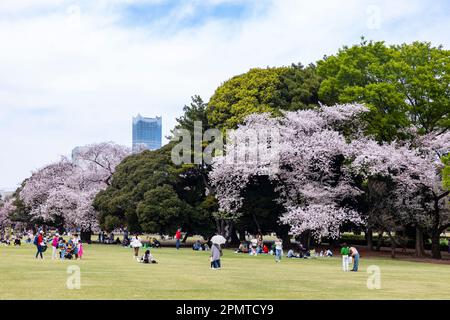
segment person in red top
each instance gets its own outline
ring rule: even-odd
[[[37,247],[36,260],[40,254],[41,259],[43,259],[42,250],[43,245],[44,243],[43,236],[43,232],[42,229],[36,237],[35,240],[35,244]]]
[[[180,247],[181,237],[181,228],[178,228],[178,229],[175,236],[176,242],[176,248],[178,251]]]

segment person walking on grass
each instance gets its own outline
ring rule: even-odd
[[[358,271],[359,263],[360,256],[359,253],[355,247],[350,247],[349,249],[349,253],[353,259],[353,267],[351,271],[353,272],[357,272]]]
[[[142,242],[140,240],[138,235],[136,234],[131,241],[131,243],[130,244],[134,251],[134,258],[139,261],[139,250],[142,246]]]
[[[349,252],[350,250],[348,246],[347,247],[347,243],[343,243],[342,246],[341,250],[342,260],[342,265],[344,273],[349,271]]]
[[[221,263],[220,259],[223,254],[222,250],[219,244],[213,244],[211,250],[211,269],[218,270],[222,269],[221,268]]]
[[[180,246],[181,238],[182,234],[181,236],[181,228],[177,228],[179,229],[177,230],[175,235],[176,243],[176,249],[179,250]]]
[[[37,259],[39,255],[43,260],[43,253],[42,255],[43,250],[43,246],[45,245],[43,237],[43,232],[42,230],[35,236],[34,243],[37,248],[37,252],[35,258]]]
[[[52,260],[58,259],[57,258],[57,251],[59,243],[59,234],[57,233],[53,236],[52,243]]]
[[[78,243],[78,258],[81,259],[82,259],[83,253],[83,245],[81,239]]]
[[[282,255],[282,241],[281,239],[277,239],[275,242],[275,253],[276,261],[277,263],[281,261]]]

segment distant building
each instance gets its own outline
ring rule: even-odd
[[[4,200],[12,196],[14,192],[15,191],[10,191],[0,190],[0,199],[3,200]]]
[[[151,118],[143,117],[138,113],[138,117],[133,117],[132,139],[133,151],[137,151],[143,148],[151,150],[156,150],[161,148],[162,142],[162,117]]]
[[[76,165],[80,166],[82,161],[80,158],[80,154],[88,150],[88,147],[86,146],[78,146],[80,147],[75,147],[72,151],[72,162]]]

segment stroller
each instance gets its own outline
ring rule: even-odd
[[[69,260],[73,259],[73,257],[75,253],[75,247],[72,245],[70,243],[67,247],[66,252],[64,258]]]

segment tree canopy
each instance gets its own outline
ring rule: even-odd
[[[261,113],[268,112],[278,116],[280,110],[296,110],[310,108],[318,105],[318,91],[320,80],[313,65],[305,67],[300,64],[296,65],[295,64],[289,67],[269,68],[263,69],[258,68],[252,69],[245,73],[234,77],[227,81],[217,88],[208,105],[208,119],[212,127],[221,128],[234,128],[243,121],[246,116],[253,113]]]
[[[326,57],[317,63],[318,74],[323,78],[319,91],[319,98],[323,103],[328,104],[356,102],[364,103],[372,110],[366,117],[368,124],[368,133],[375,135],[379,141],[391,141],[397,138],[406,138],[402,130],[412,125],[420,129],[420,133],[429,133],[436,130],[447,130],[450,126],[450,51],[445,50],[441,47],[434,47],[428,42],[416,42],[409,44],[387,46],[384,42],[368,42],[363,40],[361,44],[350,47],[345,46],[335,55]]]

